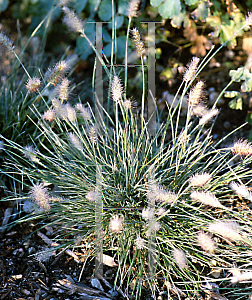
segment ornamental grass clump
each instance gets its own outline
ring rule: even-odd
[[[109,100],[113,105],[113,116],[108,113],[94,97],[94,110],[89,104],[85,105],[78,99],[70,99],[58,92],[48,102],[39,90],[35,91],[47,104],[45,111],[41,113],[35,105],[30,106],[31,112],[38,118],[32,123],[38,135],[32,144],[37,146],[36,151],[32,148],[23,146],[3,135],[0,138],[4,143],[3,151],[8,157],[9,175],[15,173],[21,192],[17,199],[24,201],[31,198],[41,209],[35,209],[27,216],[20,218],[18,222],[39,218],[55,228],[54,239],[69,247],[81,247],[86,243],[92,251],[91,258],[103,257],[99,251],[114,258],[115,275],[109,284],[121,289],[128,299],[142,299],[143,286],[147,287],[154,298],[158,297],[158,290],[167,288],[167,297],[171,296],[171,290],[190,299],[197,299],[195,295],[204,292],[202,286],[207,282],[215,282],[227,294],[230,286],[230,278],[226,275],[234,265],[246,272],[250,272],[251,267],[248,263],[252,249],[252,216],[250,210],[239,210],[233,209],[231,196],[239,189],[232,182],[242,181],[246,187],[250,184],[252,171],[249,167],[252,162],[249,143],[244,141],[231,148],[220,148],[221,140],[215,144],[211,136],[211,128],[204,132],[205,123],[191,111],[202,102],[203,84],[197,87],[199,92],[195,91],[196,79],[205,65],[212,57],[211,53],[202,61],[196,58],[189,64],[178,92],[174,100],[175,106],[167,107],[168,115],[164,122],[159,122],[154,135],[148,131],[148,121],[144,117],[145,96],[138,101],[139,110],[137,114],[130,105],[123,105],[127,98],[127,85],[123,86],[116,68],[109,69],[103,61],[108,77],[108,86],[112,88],[108,95]],[[61,84],[66,67],[56,64],[47,77],[47,86]],[[84,35],[81,21],[68,9],[64,8],[66,25]],[[187,117],[181,119],[181,108],[183,99],[187,94],[198,100],[189,101]],[[232,287],[232,292],[242,297],[243,287],[239,285],[240,279],[232,280],[238,283]],[[46,186],[57,187],[57,197],[50,196]],[[212,275],[214,267],[221,270],[220,278],[216,278]],[[248,287],[246,292],[251,294],[252,288]]]

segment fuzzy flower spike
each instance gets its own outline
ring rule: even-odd
[[[66,78],[63,78],[61,82],[55,89],[56,89],[56,93],[59,99],[63,102],[64,100],[67,101],[69,96],[70,91],[69,90],[70,81]]]
[[[243,238],[239,231],[239,225],[234,221],[228,220],[224,220],[226,221],[217,221],[211,224],[210,224],[208,228],[210,232],[218,234],[225,238],[235,241],[242,241],[243,239]]]
[[[197,191],[193,191],[190,196],[192,200],[197,201],[205,205],[217,208],[224,208],[224,207],[214,195],[209,192]]]
[[[47,82],[55,86],[58,82],[64,73],[68,70],[68,66],[65,60],[58,62],[52,69],[48,69],[48,70],[45,75]]]
[[[237,182],[231,182],[230,185],[230,187],[237,195],[249,200],[252,201],[252,194],[247,188],[245,185],[241,185],[236,183]]]
[[[215,108],[213,109],[212,109],[209,111],[204,115],[202,117],[199,121],[199,125],[204,125],[208,123],[211,119],[217,115],[218,115],[219,111],[219,110]]]
[[[200,232],[197,236],[197,241],[199,246],[205,251],[213,254],[216,249],[216,245],[211,236],[203,232]]]
[[[123,225],[123,219],[117,215],[115,215],[110,219],[109,228],[111,232],[114,232],[118,233],[122,230],[123,226],[122,223]]]
[[[43,209],[45,209],[47,212],[50,208],[49,199],[49,195],[48,190],[49,189],[45,188],[43,183],[39,184],[34,185],[30,192],[32,200]]]
[[[202,187],[206,185],[212,178],[213,177],[209,174],[205,172],[206,173],[199,174],[197,173],[189,178],[189,182],[192,187]]]
[[[43,119],[48,121],[51,122],[54,120],[55,120],[56,114],[55,115],[55,111],[54,109],[50,109],[46,111],[45,111],[42,117]]]
[[[190,106],[196,106],[200,101],[202,99],[203,93],[204,82],[202,81],[200,81],[190,90],[188,100]]]
[[[197,57],[193,57],[191,62],[187,65],[186,71],[185,71],[183,80],[186,82],[189,82],[190,81],[195,77],[197,69],[200,59]]]
[[[115,75],[113,78],[113,80],[111,84],[111,95],[114,102],[119,103],[121,101],[123,92],[123,89],[120,78],[119,77]]]
[[[0,44],[4,46],[8,51],[13,52],[15,47],[14,48],[13,44],[9,38],[1,31],[0,34]]]
[[[63,21],[71,31],[83,34],[84,32],[83,22],[78,18],[74,12],[67,7],[65,5],[62,9],[65,14]]]
[[[37,91],[41,84],[41,82],[39,78],[35,77],[31,78],[29,78],[26,84],[26,87],[29,93],[32,92],[33,92]]]
[[[235,142],[231,150],[234,156],[235,155],[239,155],[241,157],[245,157],[249,155],[250,157],[252,154],[252,147],[251,142],[250,144],[247,140],[241,141],[243,140],[238,140],[240,141]]]
[[[131,31],[132,37],[135,44],[136,50],[139,55],[142,56],[145,54],[145,49],[144,44],[141,39],[140,34],[138,30],[139,29],[133,28]]]
[[[128,18],[132,18],[137,16],[137,12],[140,1],[138,0],[131,0],[129,4],[128,11]]]
[[[187,266],[187,263],[185,254],[182,250],[175,248],[172,253],[172,255],[175,261],[180,268],[183,269]]]

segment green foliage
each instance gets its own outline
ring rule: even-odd
[[[74,4],[74,7],[76,11],[78,14],[82,12],[85,8],[88,1],[89,0],[75,0],[73,6]]]
[[[242,110],[242,96],[240,92],[236,91],[231,91],[233,92],[225,92],[225,97],[230,98],[235,98],[229,102],[229,107],[232,109],[238,110]]]
[[[221,45],[222,44],[223,44],[228,40],[229,40],[227,44],[230,48],[234,48],[236,45],[236,37],[243,34],[245,32],[239,29],[245,25],[245,18],[243,14],[239,12],[240,13],[236,13],[232,14],[232,19],[231,19],[229,14],[227,13],[223,14],[219,12],[215,12],[213,15],[208,17],[207,19],[207,23],[216,30],[210,34],[213,37],[219,37]],[[246,29],[245,27],[244,30]]]
[[[245,20],[244,14],[240,10],[234,6],[234,10],[228,10],[228,6],[220,3],[220,1],[210,1],[188,0],[184,1],[178,0],[152,0],[149,7],[145,7],[146,13],[142,11],[142,17],[144,18],[150,14],[155,14],[155,20],[160,22],[160,16],[164,19],[170,20],[172,27],[179,28],[183,25],[185,28],[190,26],[192,20],[203,22],[203,26],[215,30],[205,37],[207,39],[218,37],[221,44],[228,42],[227,46],[232,48],[236,46],[236,39],[238,35],[243,35],[246,28],[240,31],[236,30],[244,24]],[[85,18],[85,22],[89,24],[98,21],[108,22],[108,33],[111,35],[110,29],[112,28],[112,1],[108,0],[73,0],[69,2],[72,9]],[[30,18],[31,22],[29,29],[30,33],[40,23],[50,9],[58,3],[54,0],[34,1],[22,0],[12,4],[10,8],[12,12],[13,17],[21,19]],[[118,31],[126,21],[128,4],[128,0],[121,0],[119,1],[114,1],[114,10],[116,10],[115,19]],[[83,59],[87,59],[92,53],[90,46],[82,40],[80,40],[75,50]],[[55,9],[50,17],[50,24],[57,21],[60,16],[60,9]],[[118,57],[122,57],[122,51],[123,43],[119,47]],[[2,10],[6,8],[8,4],[7,0],[2,0],[3,6]],[[49,23],[43,26],[39,33],[42,37],[45,28]],[[88,28],[89,39],[92,35],[96,35],[94,30],[92,34]],[[126,36],[126,32],[121,30],[119,36]],[[118,42],[122,43],[125,39],[121,38]],[[111,51],[106,50],[107,57]],[[108,50],[111,45],[107,45]],[[198,51],[199,56],[202,51]],[[232,35],[236,32],[236,36]]]
[[[77,38],[76,51],[77,53],[81,54],[81,59],[85,60],[87,59],[89,55],[93,53],[93,51],[88,42],[84,37],[79,37]],[[95,41],[95,24],[93,23],[89,23],[85,25],[85,32],[87,36],[94,45]]]
[[[0,12],[2,12],[6,10],[8,5],[9,5],[9,0],[0,0]]]
[[[184,12],[180,12],[180,13],[174,16],[173,17],[171,21],[171,25],[176,28],[180,28],[182,24],[182,22],[184,23],[184,27],[186,27],[190,26],[190,21],[185,11]]]
[[[100,5],[98,11],[98,15],[101,21],[107,21],[111,20],[112,16],[112,2],[109,0],[103,0]]]
[[[236,70],[231,70],[229,73],[232,79],[232,81],[239,82],[242,80],[244,81],[241,86],[241,92],[245,93],[246,92],[250,92],[252,89],[252,74],[248,68],[244,67],[241,67]],[[233,98],[234,96],[234,99],[229,102],[229,104],[230,108],[234,109],[238,109],[242,110],[242,94],[238,92],[233,92],[231,93],[226,93],[225,96],[229,98]],[[252,113],[248,112],[247,120],[248,124],[252,125],[252,123],[251,119]],[[252,141],[252,128],[249,135],[249,140]]]
[[[233,81],[239,82],[242,80],[244,80],[243,84],[241,86],[241,91],[244,92],[250,92],[252,89],[252,74],[248,68],[244,67],[241,67],[236,70],[231,70],[230,73],[229,73],[232,78]]]
[[[158,8],[158,11],[161,16],[166,19],[174,17],[174,16],[179,14],[181,10],[181,4],[180,0],[158,0],[151,0],[151,5],[152,5]]]
[[[198,44],[191,46],[191,54],[204,56],[205,51],[198,49],[206,46],[200,45],[199,39],[204,39],[205,44],[208,40],[210,44],[212,38],[218,38],[220,43],[225,45],[230,48],[234,48],[237,43],[237,37],[244,35],[245,31],[248,30],[248,26],[245,26],[246,22],[244,14],[240,9],[235,6],[231,9],[219,1],[185,1],[185,5],[179,0],[168,1],[158,0],[152,0],[151,5],[157,9],[159,14],[165,19],[171,19],[170,24],[176,28],[180,28],[183,22],[183,27],[186,28],[195,26],[196,29],[191,31],[184,31],[184,36],[191,42],[195,41],[198,35],[196,26],[199,24],[200,32],[203,26],[203,32],[207,28],[213,31],[207,35],[198,36]]]

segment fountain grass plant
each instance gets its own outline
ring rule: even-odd
[[[48,107],[42,114],[33,103],[30,108],[31,113],[36,115],[37,121],[32,120],[37,136],[25,147],[10,139],[4,133],[0,136],[4,143],[4,154],[7,158],[6,166],[9,170],[3,174],[15,179],[22,189],[20,195],[2,200],[18,200],[29,214],[19,219],[15,223],[40,220],[41,227],[51,225],[55,230],[54,241],[66,248],[81,248],[86,243],[91,250],[90,257],[98,256],[97,225],[101,230],[103,252],[114,257],[116,274],[112,283],[122,289],[127,299],[141,299],[143,290],[149,290],[154,298],[164,289],[168,298],[175,294],[180,298],[199,299],[201,292],[215,293],[236,299],[246,299],[252,292],[252,287],[243,283],[251,280],[252,217],[250,209],[238,209],[232,205],[236,196],[251,201],[251,194],[247,186],[251,183],[252,144],[241,140],[228,148],[220,148],[222,140],[214,143],[211,136],[211,128],[205,130],[205,126],[218,112],[215,107],[210,110],[202,106],[203,81],[194,82],[214,54],[210,51],[209,55],[201,61],[195,57],[189,65],[174,101],[178,100],[176,107],[167,107],[168,115],[165,121],[156,126],[155,134],[149,134],[148,121],[144,119],[144,96],[141,100],[141,113],[135,113],[127,94],[127,87],[123,86],[113,64],[109,70],[103,60],[111,91],[107,97],[113,102],[114,112],[113,118],[96,100],[96,110],[80,102],[73,107],[69,102],[69,83],[60,71],[61,62],[47,73],[45,85],[56,84],[56,92],[49,105],[37,85],[36,91]],[[84,35],[82,23],[69,8],[63,7],[65,23]],[[188,96],[188,111],[185,120],[180,115],[184,96]]]

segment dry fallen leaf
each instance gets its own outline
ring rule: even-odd
[[[198,35],[197,30],[197,29],[194,22],[192,20],[190,23],[190,26],[184,29],[183,33],[186,39],[188,39],[191,43],[192,41],[192,48],[191,46],[190,51],[193,55],[200,56],[205,56],[206,54],[206,50],[207,50],[211,49],[212,45],[212,42],[202,35]]]
[[[104,291],[104,290],[100,282],[97,278],[93,278],[92,277],[91,282],[92,287],[94,287],[102,291]]]
[[[212,49],[211,48],[212,44],[210,40],[209,40],[204,36],[199,34],[193,43],[193,45],[190,50],[190,51],[193,55],[200,56],[205,56],[206,54],[206,50]]]
[[[117,266],[119,265],[115,263],[114,258],[108,255],[103,254],[103,264],[104,264],[111,267]]]
[[[247,38],[243,38],[243,42],[242,47],[245,52],[247,52],[248,56],[252,51],[252,37],[245,37]]]

